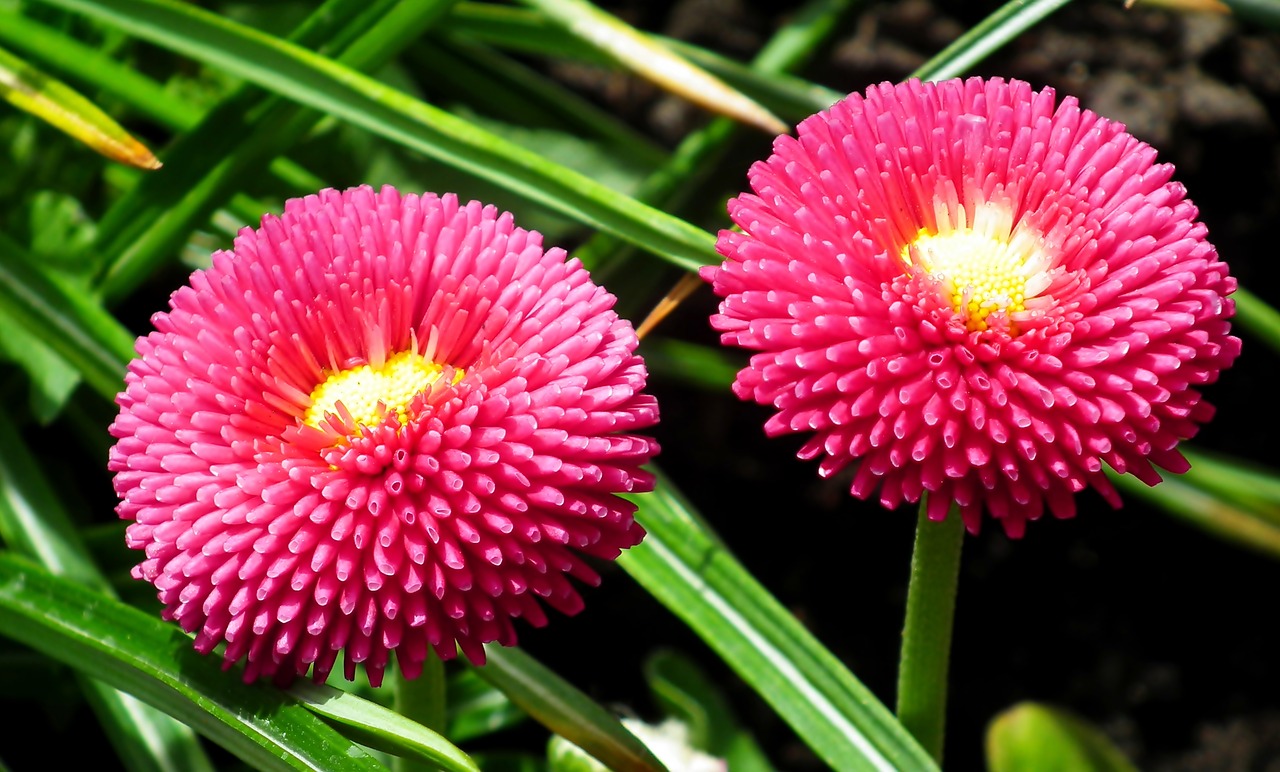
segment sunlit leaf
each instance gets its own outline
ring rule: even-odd
[[[40,118],[109,159],[144,169],[158,169],[161,164],[151,152],[98,107],[66,85],[34,68],[4,49],[0,49],[0,96],[18,108]]]
[[[753,100],[651,38],[585,0],[523,0],[526,4],[536,7],[571,33],[598,48],[637,74],[680,96],[711,111],[728,116],[775,134],[788,132],[787,125]]]

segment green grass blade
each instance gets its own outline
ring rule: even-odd
[[[217,659],[196,654],[189,639],[174,625],[58,577],[10,553],[0,551],[0,635],[14,639],[61,662],[130,693],[188,724],[258,770],[306,769],[333,772],[383,769],[371,756],[333,730],[318,717],[269,686],[243,684],[236,674],[221,671]]]
[[[1213,535],[1280,560],[1280,523],[1261,515],[1194,484],[1194,478],[1188,479],[1166,474],[1164,480],[1154,487],[1148,486],[1130,475],[1119,475],[1108,469],[1108,479],[1122,492],[1142,498],[1171,514]]]
[[[189,128],[199,120],[199,111],[165,90],[163,86],[132,68],[117,61],[103,52],[15,12],[0,12],[0,41],[37,59],[49,63],[78,82],[86,83],[124,101],[141,114],[171,129]]]
[[[311,711],[328,720],[343,733],[367,746],[403,757],[418,759],[452,772],[479,772],[479,768],[471,758],[439,734],[389,709],[350,693],[329,686],[306,682],[297,682],[288,691]]]
[[[592,47],[555,25],[542,14],[533,10],[473,2],[461,2],[454,9],[446,26],[451,32],[507,50],[536,55],[609,66],[612,61]],[[679,41],[659,37],[663,44],[720,78],[733,87],[785,118],[797,120],[826,108],[845,95],[840,92],[796,78],[779,74],[765,74],[708,50]]]
[[[445,34],[436,38],[431,48],[419,47],[409,51],[410,62],[424,71],[431,71],[433,89],[442,89],[451,94],[467,94],[467,103],[487,113],[524,124],[545,126],[595,139],[640,165],[656,166],[666,160],[667,152],[653,140],[613,114],[601,108],[572,90],[495,49],[459,36]],[[450,62],[450,66],[440,67],[441,59]]]
[[[102,259],[97,288],[109,305],[119,301],[159,265],[177,253],[193,231],[277,155],[293,145],[320,117],[251,86],[241,86],[208,112],[194,129],[180,136],[166,152],[167,172],[144,179],[111,207],[101,221],[94,250]],[[331,48],[350,43],[380,19],[366,12],[367,3],[350,0],[330,0],[307,17],[289,38],[297,44]],[[313,192],[323,186],[323,182],[297,179],[308,186],[297,193]],[[380,0],[371,10],[387,10],[388,0]],[[253,223],[264,209],[258,206]]]
[[[0,410],[0,535],[9,547],[40,562],[47,570],[72,581],[108,594],[112,590],[97,568],[30,450],[4,410]],[[80,686],[103,725],[104,731],[128,769],[138,772],[199,772],[213,769],[193,732],[184,724],[134,698],[82,673],[77,676]]]
[[[1071,0],[1011,0],[981,22],[970,29],[910,75],[921,80],[938,81],[963,76],[976,64],[1066,4]]]
[[[66,85],[36,69],[4,49],[0,49],[0,97],[17,107],[43,120],[109,159],[143,169],[157,169],[160,165],[152,152],[93,103]]]
[[[623,554],[617,562],[665,606],[683,620],[799,734],[814,752],[837,770],[932,770],[938,767],[881,703],[736,561],[665,477],[660,476],[656,492],[634,498],[640,507],[637,517],[649,532],[644,542]]]
[[[410,97],[337,62],[192,6],[165,0],[45,0],[52,5],[85,13],[140,37],[225,70],[258,85],[493,182],[592,227],[608,230],[688,270],[716,260],[713,234],[615,192],[590,179],[437,108]]]
[[[475,668],[476,674],[501,690],[517,705],[554,733],[564,737],[616,772],[644,772],[666,768],[612,715],[580,691],[518,648],[507,648],[491,645],[486,647],[487,665]]]
[[[94,48],[20,15],[0,12],[0,41],[69,75],[77,82],[91,85],[100,92],[111,95],[142,115],[172,130],[190,130],[201,122],[203,111],[178,97],[159,83]],[[317,190],[323,183],[300,166],[286,159],[275,159],[269,169],[277,178],[298,190]]]
[[[478,676],[475,668],[468,668],[451,675],[447,687],[447,736],[455,742],[462,742],[526,722],[529,716],[512,702],[507,695]]]
[[[1280,352],[1280,312],[1241,286],[1231,296],[1237,310],[1235,320],[1242,329],[1256,336],[1275,352]]]
[[[631,71],[666,90],[706,109],[757,127],[771,134],[786,133],[788,126],[753,100],[648,36],[585,0],[521,0],[526,4],[539,9],[552,21],[576,37],[605,53]]]
[[[673,651],[659,651],[647,659],[644,666],[645,679],[657,703],[662,706],[667,715],[679,719],[688,727],[691,744],[727,761],[733,772],[766,772],[773,768],[752,735],[740,727],[732,705],[709,676],[700,670],[692,659]]]
[[[111,401],[122,388],[124,368],[133,355],[134,337],[112,316],[98,305],[66,289],[34,268],[15,244],[0,236],[0,308],[79,371],[84,379],[96,392]]]

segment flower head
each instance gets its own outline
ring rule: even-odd
[[[722,232],[717,246],[726,262],[702,271],[723,301],[712,322],[725,342],[758,351],[734,382],[737,395],[777,409],[765,427],[768,434],[813,433],[799,456],[820,457],[824,477],[856,463],[851,493],[864,498],[876,492],[889,508],[930,493],[930,517],[940,520],[955,501],[970,531],[977,531],[984,509],[1016,537],[1047,508],[1060,518],[1074,514],[1074,493],[1091,485],[1116,507],[1120,498],[1104,476],[1104,464],[1154,485],[1161,479],[1153,464],[1177,473],[1188,467],[1176,446],[1213,413],[1198,391],[1232,363],[1241,345],[1228,332],[1234,286],[1169,165],[1155,163],[1155,150],[1125,132],[1124,127],[1022,82],[975,78],[937,83],[882,84],[801,122],[796,137],[778,137],[771,157],[750,169],[752,190],[730,202],[730,214],[743,232]]]
[[[560,249],[543,249],[540,235],[514,227],[511,216],[475,202],[364,187],[288,201],[282,217],[266,216],[173,295],[169,312],[154,316],[156,331],[139,340],[111,433],[119,440],[109,455],[130,546],[146,553],[132,574],[155,584],[166,615],[196,634],[195,647],[205,654],[224,641],[226,664],[246,659],[246,681],[265,674],[285,683],[310,669],[323,681],[345,648],[345,676],[351,679],[359,662],[376,685],[393,650],[405,675],[416,677],[430,647],[447,659],[459,648],[473,661],[484,661],[483,642],[514,643],[513,617],[545,625],[542,603],[572,615],[583,603],[567,576],[592,584],[600,579],[581,555],[612,559],[644,537],[632,505],[615,494],[651,490],[654,478],[639,467],[658,451],[652,439],[636,434],[658,420],[633,328],[611,310],[616,300]]]

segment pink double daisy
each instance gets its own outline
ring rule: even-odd
[[[717,246],[726,261],[701,272],[723,301],[712,321],[724,342],[758,352],[734,382],[737,395],[777,409],[765,426],[768,434],[811,433],[799,456],[820,459],[820,473],[826,477],[853,463],[852,493],[892,508],[929,494],[929,517],[940,520],[956,502],[970,531],[977,531],[985,510],[1014,537],[1047,509],[1060,518],[1075,514],[1074,494],[1091,485],[1116,507],[1120,499],[1104,475],[1105,465],[1154,485],[1161,479],[1154,466],[1181,473],[1188,465],[1176,447],[1214,412],[1199,392],[1238,356],[1241,342],[1229,334],[1234,284],[1170,165],[1155,163],[1156,152],[1115,123],[1022,82],[975,78],[936,83],[881,84],[802,121],[795,137],[778,137],[772,157],[751,167],[751,190],[730,202],[730,214],[742,232],[723,231]]]
[[[543,249],[540,235],[514,226],[511,216],[475,202],[364,187],[288,201],[283,216],[266,216],[171,297],[171,310],[154,316],[156,331],[139,340],[111,432],[118,440],[109,457],[130,547],[146,551],[133,576],[156,584],[165,615],[196,635],[195,647],[206,653],[225,642],[225,662],[246,661],[245,680],[264,675],[285,682],[308,671],[323,681],[345,648],[345,676],[352,679],[359,663],[378,684],[393,650],[405,675],[415,677],[430,649],[449,659],[459,647],[472,661],[484,661],[483,642],[515,643],[514,617],[545,625],[544,604],[571,615],[583,606],[569,576],[593,585],[600,579],[582,556],[611,559],[644,537],[631,504],[616,494],[651,490],[654,478],[640,467],[658,451],[655,441],[639,434],[658,419],[632,326],[611,310],[616,300],[560,249]]]

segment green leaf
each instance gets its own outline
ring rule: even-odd
[[[1275,558],[1280,558],[1280,524],[1273,513],[1260,514],[1244,504],[1232,501],[1199,485],[1197,477],[1190,473],[1182,477],[1166,474],[1163,481],[1155,486],[1149,486],[1130,475],[1119,475],[1108,469],[1108,478],[1121,492],[1143,498],[1173,515],[1213,535]]]
[[[630,70],[665,89],[709,110],[758,127],[771,134],[787,133],[788,126],[757,103],[706,71],[586,0],[521,0],[528,5],[538,8],[551,20],[579,39],[600,50]]]
[[[48,570],[89,587],[109,592],[109,586],[97,568],[27,445],[5,412],[0,409],[0,533],[7,545],[40,562]],[[77,679],[121,759],[135,772],[143,770],[193,772],[212,768],[193,732],[180,722],[124,693],[81,673]]]
[[[132,607],[55,576],[9,552],[0,552],[0,634],[18,641],[57,660],[127,692],[177,718],[220,745],[257,770],[309,769],[326,771],[383,769],[367,753],[341,736],[318,717],[269,686],[244,684],[235,673],[222,672],[216,657],[204,657],[193,650],[191,640],[176,627]]]
[[[967,73],[971,68],[1072,0],[1009,0],[994,13],[967,31],[910,75],[921,80],[938,81],[962,76]]]
[[[616,772],[642,772],[665,769],[661,762],[611,714],[569,683],[519,649],[491,645],[486,647],[487,664],[475,669],[476,674],[501,690],[519,707],[553,732],[568,739]]]
[[[688,270],[716,261],[713,234],[612,191],[590,179],[430,105],[410,97],[337,62],[190,5],[169,0],[45,0],[52,5],[88,14],[150,41],[221,68],[287,98],[335,116],[503,186],[592,227],[606,229]]]
[[[81,381],[78,371],[36,336],[24,328],[4,310],[0,308],[0,328],[6,332],[0,336],[0,358],[15,363],[25,371],[31,383],[29,401],[34,418],[41,424],[46,424],[56,417]]]
[[[163,86],[134,69],[121,63],[97,48],[82,43],[69,36],[17,13],[0,11],[0,40],[78,82],[91,84],[95,89],[122,100],[139,113],[172,129],[189,128],[199,120],[199,111],[167,91]]]
[[[235,191],[256,179],[264,165],[282,166],[284,160],[277,157],[297,144],[324,117],[320,113],[260,92],[256,87],[243,86],[225,98],[204,117],[197,128],[180,136],[165,154],[170,163],[168,173],[143,180],[109,210],[100,227],[98,250],[107,259],[98,288],[108,304],[123,298],[160,265],[169,260],[218,207],[234,197]],[[342,61],[358,68],[377,67],[388,60],[443,11],[449,0],[399,5],[382,0],[370,10],[390,13],[369,15],[358,13],[367,3],[348,0],[331,0],[313,12],[293,34],[290,40],[331,48],[343,48]],[[267,208],[259,205],[244,223],[255,224]],[[292,193],[310,194],[324,186],[318,181]]]
[[[836,770],[932,770],[938,767],[884,706],[774,598],[732,556],[665,476],[660,475],[656,492],[633,498],[641,508],[637,516],[649,533],[644,542],[624,553],[617,562],[647,590],[682,619],[805,740],[809,747]]]
[[[688,658],[674,651],[659,651],[647,660],[644,667],[646,680],[657,701],[667,713],[688,727],[691,742],[711,755],[724,758],[734,772],[766,772],[773,768],[754,738],[739,726],[732,707],[713,682]]]
[[[523,723],[528,720],[528,715],[522,710],[503,692],[481,679],[474,668],[467,668],[455,674],[449,679],[447,687],[447,736],[457,744]]]
[[[677,339],[648,336],[644,339],[640,349],[650,372],[657,376],[711,391],[721,391],[729,388],[745,361],[742,357],[722,348],[692,343]]]
[[[34,68],[4,49],[0,49],[0,96],[18,108],[38,117],[109,159],[144,169],[157,169],[161,164],[149,150],[94,104],[66,85]]]
[[[1255,295],[1242,287],[1238,287],[1231,297],[1235,305],[1236,313],[1235,320],[1243,330],[1256,336],[1274,352],[1280,352],[1280,313]]]
[[[0,310],[23,326],[27,332],[40,340],[78,371],[88,384],[110,402],[123,387],[124,370],[133,355],[134,336],[98,304],[71,291],[36,269],[18,247],[0,234]]]
[[[453,11],[447,26],[451,32],[507,50],[603,65],[611,65],[611,60],[592,47],[553,24],[545,15],[532,10],[474,2],[460,2]],[[799,119],[826,108],[846,94],[795,77],[769,72],[770,67],[764,67],[762,72],[702,48],[679,41],[659,38],[662,43],[723,80],[736,89],[784,117]],[[834,6],[837,14],[844,13],[851,0],[834,0],[823,5]]]
[[[437,765],[442,769],[457,772],[479,772],[479,768],[470,757],[436,732],[382,706],[347,692],[325,685],[300,680],[287,690],[311,711],[327,719],[346,735],[370,747],[400,756],[414,758]]]
[[[987,761],[990,772],[1022,772],[1026,770],[1041,772],[1136,772],[1136,767],[1098,730],[1079,718],[1063,710],[1031,702],[1022,702],[998,715],[989,726],[986,738]]]

